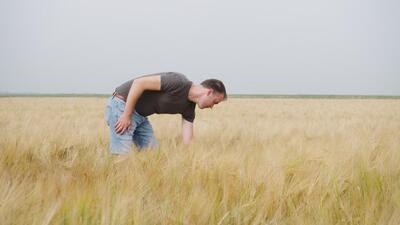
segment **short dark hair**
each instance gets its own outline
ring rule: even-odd
[[[214,91],[224,95],[224,100],[228,99],[227,98],[227,95],[225,87],[222,81],[215,79],[208,79],[201,82],[201,84],[202,86],[214,90]]]

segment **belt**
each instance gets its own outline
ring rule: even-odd
[[[115,92],[113,92],[112,96],[116,97],[120,99],[125,102],[126,101],[124,96],[121,95]]]

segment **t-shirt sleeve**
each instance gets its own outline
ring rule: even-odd
[[[187,108],[182,114],[182,118],[189,122],[193,123],[195,118],[195,104],[193,108],[193,106],[189,107],[187,107]]]
[[[173,72],[168,72],[166,73],[161,75],[160,80],[161,78],[161,91],[163,91],[171,93],[177,93],[181,92],[184,87],[185,89],[185,85],[188,81],[186,77],[182,74]]]

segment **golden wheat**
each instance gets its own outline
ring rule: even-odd
[[[180,139],[180,117],[176,115],[158,115],[150,117],[160,146],[157,150],[137,151],[134,147],[131,154],[123,160],[113,158],[108,151],[108,128],[103,120],[106,98],[0,98],[0,224],[159,224],[400,224],[400,100],[342,99],[230,99],[211,110],[198,110],[195,122],[195,140],[188,146],[182,145]]]

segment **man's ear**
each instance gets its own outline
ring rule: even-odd
[[[214,94],[214,90],[210,88],[209,88],[207,92],[208,95],[213,95]]]

